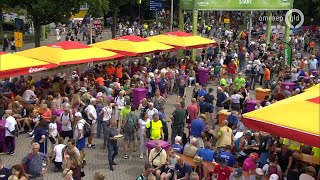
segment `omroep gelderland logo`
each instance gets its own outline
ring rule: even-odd
[[[285,21],[286,25],[290,27],[291,29],[295,29],[299,28],[303,25],[304,21],[304,14],[298,9],[292,9],[288,11],[287,12],[285,16]],[[294,22],[295,24],[295,25],[293,24]]]
[[[267,21],[269,20],[273,22],[281,22],[279,23],[285,22],[287,26],[291,28],[292,29],[297,29],[301,27],[303,25],[304,21],[304,14],[298,9],[292,9],[288,11],[287,12],[285,15],[286,16],[280,15],[273,16],[275,15],[270,16],[259,16],[259,21]]]

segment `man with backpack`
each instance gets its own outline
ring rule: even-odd
[[[85,126],[87,122],[83,119],[81,114],[82,113],[79,112],[75,113],[74,122],[74,138],[76,142],[76,146],[80,152],[80,154],[81,160],[85,159],[85,154],[84,150],[85,144],[85,135],[84,137]],[[90,126],[87,127],[90,128]]]
[[[97,128],[97,124],[96,122],[97,118],[97,114],[95,106],[97,101],[95,98],[91,98],[90,100],[90,104],[84,109],[84,111],[88,119],[84,119],[90,124],[91,130],[91,134],[88,138],[88,143],[87,147],[90,149],[94,149],[95,147],[95,145],[93,143],[94,137],[96,133]]]
[[[133,106],[131,106],[131,112],[128,113],[124,119],[123,124],[124,124],[123,128],[124,136],[125,143],[124,141],[124,153],[125,151],[124,158],[126,159],[129,157],[130,160],[132,158],[131,154],[133,149],[132,146],[133,143],[134,145],[135,137],[135,132],[137,128],[136,127],[138,121],[138,117],[135,112],[136,108]]]
[[[281,167],[277,164],[276,163],[276,156],[274,154],[270,154],[268,160],[269,158],[269,163],[264,165],[263,168],[262,168],[266,176],[267,174],[268,178],[270,176],[273,174],[277,174],[280,178],[281,180],[282,174]]]

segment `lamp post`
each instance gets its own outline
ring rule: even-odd
[[[170,21],[170,30],[172,33],[173,29],[173,13],[174,15],[173,11],[174,7],[173,9],[174,1],[175,0],[171,0],[171,10],[170,14],[171,12]]]

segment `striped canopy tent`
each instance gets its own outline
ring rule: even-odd
[[[184,32],[177,31],[175,32],[170,32],[163,34],[158,35],[149,37],[147,39],[153,40],[159,42],[175,47],[176,50],[187,49],[202,48],[210,46],[217,45],[216,41],[212,40],[199,36]]]
[[[86,45],[78,42],[68,41],[61,42],[27,50],[16,53],[17,54],[23,56],[40,60],[60,65],[69,65],[85,63],[99,61],[104,61],[108,60],[117,59],[124,57],[123,55],[113,52]]]
[[[139,37],[140,36],[127,35],[129,36],[124,36],[117,38],[116,38],[93,44],[91,46],[100,48],[108,50],[122,54],[126,56],[140,56],[152,53],[158,53],[156,52],[166,51],[174,49],[174,47],[170,46],[154,41]]]
[[[25,57],[14,54],[4,52],[0,52],[0,78],[23,75],[37,72],[47,70],[51,68],[53,68],[57,66],[56,64],[50,63],[43,61]]]
[[[261,109],[250,112],[243,115],[243,121],[245,125],[249,128],[270,133],[276,135],[309,145],[311,146],[320,147],[320,85],[318,84],[302,93],[298,95],[280,101],[265,107]]]

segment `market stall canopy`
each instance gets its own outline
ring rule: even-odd
[[[320,86],[319,84],[315,86],[298,95],[288,98],[265,107],[261,109],[250,112],[243,115],[243,121],[246,126],[251,129],[267,132],[276,135],[309,145],[311,146],[320,147]]]
[[[123,55],[113,52],[86,45],[78,42],[70,41],[61,42],[27,50],[15,53],[22,56],[36,59],[60,65],[68,65],[86,63],[88,62],[103,61],[114,59],[118,59],[124,57]]]
[[[99,48],[108,50],[122,54],[126,56],[141,56],[147,54],[171,50],[175,48],[171,46],[170,46],[157,42],[143,38],[142,38],[138,36],[128,35],[129,36],[124,36],[117,38],[116,38],[93,44],[91,46]]]
[[[0,78],[23,75],[37,72],[47,70],[51,68],[55,67],[58,65],[34,59],[21,56],[14,54],[4,52],[0,52]]]
[[[187,49],[202,48],[215,45],[217,44],[216,41],[212,40],[199,36],[184,32],[176,31],[178,32],[170,32],[163,34],[158,35],[149,37],[147,39],[153,40],[159,42],[175,47],[175,49],[179,50],[182,49]]]

